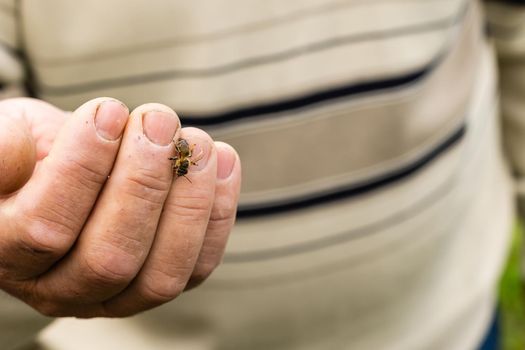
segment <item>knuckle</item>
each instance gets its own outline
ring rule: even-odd
[[[17,229],[23,233],[28,233],[24,236],[32,237],[36,242],[40,242],[45,246],[50,246],[68,247],[76,237],[78,231],[79,217],[74,208],[64,203],[63,198],[63,191],[57,191],[52,193],[46,193],[39,197],[44,197],[35,203],[34,198],[22,197],[16,202],[12,221],[17,223]]]
[[[48,295],[45,296],[38,291],[37,285],[37,281],[35,279],[32,283],[26,284],[26,287],[22,288],[24,296],[23,300],[27,303],[37,311],[43,315],[49,317],[58,317],[67,315],[66,308],[65,304],[58,301]]]
[[[140,169],[129,174],[125,179],[123,189],[126,193],[132,196],[151,203],[154,205],[159,205],[163,203],[170,187],[170,180],[151,170],[144,169]]]
[[[229,232],[233,224],[235,217],[235,210],[231,211],[223,210],[214,208],[210,216],[209,225],[209,230],[218,231],[224,231]]]
[[[137,259],[129,254],[122,252],[99,252],[87,255],[84,259],[83,265],[85,266],[85,278],[91,284],[98,286],[117,286],[126,285],[134,278],[140,267],[138,266]]]
[[[210,220],[215,221],[224,221],[231,220],[235,215],[237,208],[237,202],[233,198],[225,196],[218,196],[216,199],[213,210],[211,214]]]
[[[76,236],[74,229],[67,223],[58,219],[55,215],[49,214],[50,207],[43,210],[21,211],[24,216],[17,220],[18,224],[17,230],[18,234],[17,246],[23,251],[31,256],[43,258],[55,259],[64,255],[71,247],[73,240],[73,236]]]
[[[154,278],[149,278],[147,283],[142,286],[141,294],[143,299],[149,304],[158,305],[172,300],[179,296],[183,291],[185,286],[185,282],[182,282],[180,279],[171,277],[164,274],[161,276],[157,276]]]
[[[73,218],[72,220],[73,212],[67,215],[63,215],[53,202],[53,204],[43,205],[40,207],[26,213],[26,218],[25,222],[27,231],[31,236],[40,238],[41,239],[50,238],[58,236],[60,239],[57,244],[64,240],[69,242],[72,238],[76,236],[77,231],[75,225]]]
[[[196,218],[208,218],[210,214],[212,197],[207,191],[193,189],[189,190],[181,190],[177,195],[176,199],[166,204],[167,209],[181,220],[187,219],[192,221]]]
[[[45,302],[40,302],[33,306],[38,312],[44,316],[51,317],[59,317],[64,316],[67,314],[64,309],[63,311],[61,304],[49,301],[43,301]]]
[[[80,154],[82,153],[78,153],[73,157],[68,157],[67,161],[57,161],[56,166],[58,176],[67,181],[67,179],[72,179],[70,186],[75,186],[74,183],[78,183],[83,187],[93,190],[98,190],[102,184],[104,184],[107,178],[107,170],[99,160],[91,159],[91,156]]]

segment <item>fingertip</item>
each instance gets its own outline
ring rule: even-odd
[[[156,111],[172,114],[176,115],[178,119],[178,117],[177,113],[171,108],[170,107],[163,104],[157,103],[147,103],[139,106],[134,109],[131,113],[132,116],[141,116],[147,112]]]
[[[158,103],[146,103],[135,108],[131,113],[131,117],[132,121],[130,125],[136,131],[141,132],[154,144],[161,146],[167,146],[178,136],[181,126],[180,119],[175,111],[166,105]]]
[[[189,139],[195,138],[203,140],[213,145],[213,141],[211,137],[208,133],[201,129],[194,127],[185,127],[182,129],[183,133],[181,136],[182,137]]]
[[[121,136],[127,123],[129,112],[126,106],[124,106],[118,101],[108,100],[102,102],[98,107],[95,113],[94,122],[98,136],[108,141],[117,141]]]
[[[239,157],[236,151],[233,147],[226,143],[220,141],[216,141],[215,146],[217,150],[217,157],[218,161],[217,168],[217,178],[223,180],[228,179],[234,172],[236,165],[239,161]]]
[[[123,109],[129,113],[128,107],[121,101],[117,99],[110,97],[99,97],[90,100],[84,103],[77,108],[72,114],[91,114],[94,116],[98,109],[101,105],[107,102],[112,102],[118,105]]]
[[[83,120],[86,126],[95,128],[98,137],[105,141],[116,141],[121,137],[129,116],[129,109],[124,103],[116,99],[108,97],[99,97],[86,102],[73,112],[73,116]]]

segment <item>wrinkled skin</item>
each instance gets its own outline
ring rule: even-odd
[[[228,236],[234,222],[240,186],[240,161],[234,149],[224,143],[214,142],[204,131],[194,128],[181,128],[177,115],[166,106],[158,104],[142,105],[131,112],[120,102],[105,97],[89,101],[72,113],[64,112],[41,101],[29,99],[11,99],[0,102],[0,161],[3,180],[0,184],[0,287],[47,316],[106,317],[124,317],[152,308],[173,299],[185,290],[197,285],[207,278],[221,260]],[[190,182],[174,178],[170,157],[174,156],[174,140],[181,137],[195,143],[204,156],[189,172]]]

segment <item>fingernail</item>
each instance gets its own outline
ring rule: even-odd
[[[217,179],[227,179],[231,174],[233,170],[236,161],[236,157],[234,152],[228,146],[224,146],[219,143],[217,145]]]
[[[117,101],[109,100],[101,103],[96,113],[94,122],[98,135],[106,140],[113,141],[118,139],[122,134],[128,119],[129,112],[123,104]]]
[[[159,111],[151,111],[143,114],[143,129],[145,134],[151,142],[161,146],[169,145],[172,141],[179,126],[179,120],[175,114]]]
[[[196,164],[193,164],[193,170],[201,170],[205,168],[207,164],[210,154],[210,146],[209,142],[203,140],[199,140],[193,143],[195,145],[193,150],[191,160]]]

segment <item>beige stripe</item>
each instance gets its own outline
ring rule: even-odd
[[[468,132],[463,144],[444,155],[422,171],[408,179],[397,184],[361,197],[309,209],[288,213],[284,216],[276,215],[254,219],[238,221],[229,244],[229,254],[236,254],[278,248],[311,241],[334,234],[356,230],[362,227],[383,221],[412,207],[426,198],[439,187],[456,178],[454,186],[460,195],[449,194],[449,200],[436,201],[436,206],[442,208],[430,210],[432,219],[422,220],[427,223],[431,221],[441,222],[437,230],[443,229],[444,223],[452,221],[451,217],[466,207],[464,200],[481,187],[483,171],[479,169],[485,157],[498,142],[494,137],[496,130],[494,118],[495,108],[493,104],[494,88],[494,69],[490,60],[485,59],[479,69],[482,79],[477,81],[475,94],[468,112]],[[358,240],[351,240],[352,246],[346,247],[347,254],[362,251]],[[406,222],[416,222],[426,215],[423,209],[421,214],[405,216]],[[249,267],[232,267],[228,264],[221,268],[226,277],[231,269],[249,269]],[[416,234],[419,229],[398,229],[398,234],[405,235],[408,230]],[[366,238],[368,248],[373,247],[374,235]],[[273,269],[255,269],[262,273],[282,271]],[[379,235],[378,243],[386,239],[384,235]],[[290,227],[300,227],[300,230],[291,230]],[[315,265],[317,259],[309,259]],[[390,230],[389,226],[379,230]],[[430,227],[426,231],[435,229]],[[448,196],[444,191],[443,196]]]
[[[386,95],[350,100],[346,102],[307,110],[288,116],[274,116],[270,118],[217,130],[210,130],[213,136],[231,144],[239,150],[244,166],[244,177],[241,203],[245,205],[265,201],[274,201],[281,198],[298,197],[304,194],[343,186],[392,171],[411,163],[434,148],[458,128],[466,112],[466,102],[471,92],[475,67],[481,39],[478,18],[471,17],[447,58],[422,84]],[[451,85],[451,77],[462,77]]]

